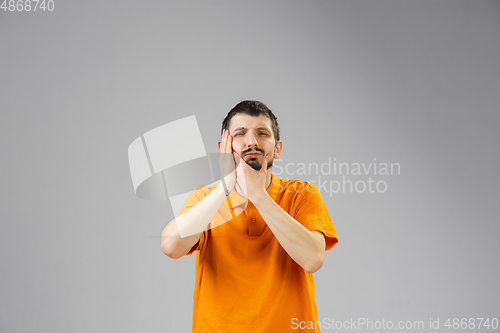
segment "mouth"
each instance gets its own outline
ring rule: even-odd
[[[250,158],[255,158],[261,155],[260,153],[249,153],[244,156]]]

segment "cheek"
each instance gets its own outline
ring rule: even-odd
[[[274,143],[274,139],[272,142],[268,143],[267,148],[267,152],[270,154],[268,155],[274,156],[276,151],[276,147]]]
[[[239,155],[243,149],[242,148],[243,146],[239,140],[233,140],[232,145],[233,150],[237,152]]]

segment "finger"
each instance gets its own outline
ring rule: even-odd
[[[233,152],[233,161],[237,169],[237,167],[238,167],[240,163],[240,159],[238,155]]]
[[[238,160],[242,160],[241,156],[235,151],[234,150],[232,151],[233,155],[233,156],[237,157],[234,159]]]
[[[225,152],[226,140],[226,130],[223,130],[221,141],[220,149],[220,153],[224,153]]]
[[[235,154],[232,155],[235,156],[235,160],[237,160],[237,165],[238,169],[243,170],[242,167],[243,169],[243,164],[247,164],[246,163],[239,155],[235,153]]]
[[[233,154],[239,156],[237,157],[241,159],[241,157],[239,153],[237,153],[234,149],[232,152]]]
[[[239,166],[240,162],[243,160],[241,156],[235,151],[233,149],[232,154],[233,154],[233,158],[237,166]]]
[[[223,147],[224,143],[224,135],[223,133],[220,137],[219,149],[219,153],[222,153],[222,149],[224,146]]]
[[[251,168],[248,164],[240,155],[235,152],[239,159],[241,166],[241,170],[249,168]]]
[[[245,161],[241,158],[237,157],[235,158],[239,161],[238,162],[236,165],[237,173],[237,177],[242,178],[244,177],[245,171],[247,166]],[[238,156],[237,154],[236,156]]]
[[[229,131],[227,131],[226,149],[226,153],[229,154],[233,153],[232,152],[232,137],[229,133]]]

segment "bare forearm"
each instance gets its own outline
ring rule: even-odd
[[[203,231],[215,215],[226,198],[223,187],[220,183],[216,188],[189,210],[171,220],[164,229],[161,236],[161,247],[163,252],[170,257],[176,259],[187,253],[196,243],[199,239]]]
[[[255,205],[259,212],[281,245],[294,261],[307,271],[312,273],[318,270],[323,265],[325,248],[323,236],[318,237],[293,218],[285,211],[265,192]]]

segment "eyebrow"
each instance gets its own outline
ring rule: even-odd
[[[268,128],[264,127],[258,127],[257,130],[263,130],[267,132],[270,132]],[[235,129],[234,128],[234,132],[241,130],[245,130],[248,128],[244,127],[239,127]]]

